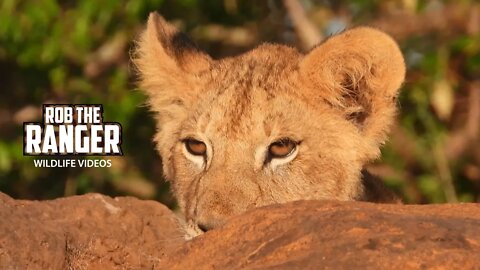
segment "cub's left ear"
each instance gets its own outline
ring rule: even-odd
[[[341,111],[347,119],[353,122],[367,138],[373,139],[372,143],[379,145],[385,140],[396,111],[396,97],[405,75],[405,65],[403,57],[395,41],[389,36],[381,31],[366,27],[358,27],[330,38],[310,51],[300,63],[300,74],[303,82],[307,84],[309,89],[314,90],[312,94],[324,100]]]

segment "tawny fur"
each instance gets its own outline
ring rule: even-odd
[[[366,200],[382,202],[395,201],[395,197],[383,187],[380,180],[361,176],[364,165],[379,156],[379,148],[385,141],[396,111],[396,97],[405,75],[405,64],[397,44],[387,35],[375,29],[363,27],[355,28],[329,38],[305,55],[292,48],[283,45],[265,44],[237,57],[213,60],[156,13],[151,13],[146,29],[141,35],[134,60],[140,76],[140,86],[149,95],[149,105],[156,115],[158,131],[154,139],[162,159],[165,176],[172,183],[173,191],[187,220],[208,229],[223,223],[230,217],[253,207],[304,199]],[[297,156],[289,162],[274,168],[265,160],[269,145],[280,138],[289,138],[299,142]],[[205,142],[207,149],[205,165],[199,167],[186,157],[183,139],[192,138]]]

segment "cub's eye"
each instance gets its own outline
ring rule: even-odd
[[[183,141],[186,149],[190,154],[198,156],[204,156],[206,153],[207,148],[205,143],[202,142],[194,139],[188,138]]]
[[[298,143],[292,140],[287,138],[284,138],[270,144],[268,151],[269,151],[269,156],[272,158],[284,158],[288,156],[292,153],[293,153],[296,148],[298,144]]]

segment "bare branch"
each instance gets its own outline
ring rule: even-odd
[[[304,50],[308,50],[320,42],[323,38],[322,36],[315,26],[308,18],[302,5],[298,0],[283,0],[284,4],[289,16],[291,20],[296,33],[300,41],[301,46]]]

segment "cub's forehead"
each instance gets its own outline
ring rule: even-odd
[[[298,63],[302,56],[296,49],[281,45],[268,44],[264,44],[239,56],[226,58],[214,62],[210,71],[211,80],[215,84],[219,91],[235,88],[242,91],[246,89],[260,88],[269,91],[274,91],[283,82],[288,81],[298,68]]]
[[[201,95],[198,103],[199,107],[191,124],[199,128],[201,132],[209,132],[228,137],[241,137],[255,130],[268,133],[275,121],[285,121],[294,116],[286,112],[295,108],[295,113],[304,106],[300,98],[296,96],[296,77],[299,62],[302,56],[296,49],[280,45],[265,44],[242,55],[215,61],[209,72],[210,79]]]
[[[303,99],[291,94],[291,89],[272,89],[268,90],[263,88],[251,85],[250,87],[246,87],[240,88],[233,86],[227,89],[220,94],[213,94],[208,97],[197,112],[195,118],[191,123],[195,128],[202,133],[217,136],[221,138],[238,139],[246,138],[250,136],[262,138],[272,136],[275,130],[293,131],[298,123],[304,123],[307,119],[310,111],[309,104],[305,103]],[[286,86],[278,86],[281,88]]]

